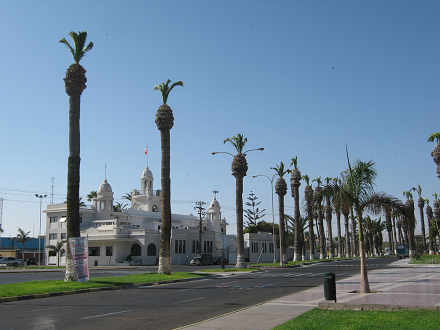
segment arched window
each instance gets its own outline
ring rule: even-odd
[[[141,256],[141,246],[137,243],[136,243],[131,246],[131,256]]]
[[[156,256],[156,248],[155,244],[151,243],[150,243],[147,248],[147,256]]]

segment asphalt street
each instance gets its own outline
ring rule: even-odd
[[[97,329],[173,329],[221,315],[290,294],[321,285],[324,272],[333,271],[339,280],[359,273],[359,260],[348,261],[326,262],[299,267],[268,269],[264,271],[162,285],[139,287],[114,291],[97,292],[5,303],[0,305],[0,314],[2,321],[2,329],[59,329],[63,328],[74,329],[92,328]],[[367,265],[369,269],[383,269],[396,258],[368,259]]]

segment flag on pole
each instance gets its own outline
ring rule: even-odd
[[[148,153],[148,144],[145,148],[145,155],[149,154]]]

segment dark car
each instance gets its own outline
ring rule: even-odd
[[[223,261],[225,265],[229,264],[229,263],[228,259],[227,259],[223,257],[217,256],[213,258],[212,263],[212,264],[217,265],[221,265],[222,261]]]
[[[29,257],[31,258],[28,258],[26,262],[28,266],[31,265],[37,265],[38,263],[37,264],[37,259],[33,257]]]
[[[213,264],[213,258],[211,254],[201,254],[194,256],[190,262],[190,265],[209,265]]]

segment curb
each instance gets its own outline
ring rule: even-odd
[[[422,305],[418,306],[418,305],[413,306],[409,305],[398,305],[376,304],[363,304],[343,303],[339,303],[319,302],[318,307],[321,308],[333,310],[342,309],[348,309],[360,311],[365,310],[384,310],[389,311],[413,309],[420,309],[433,310],[440,311],[440,306],[426,306]]]

